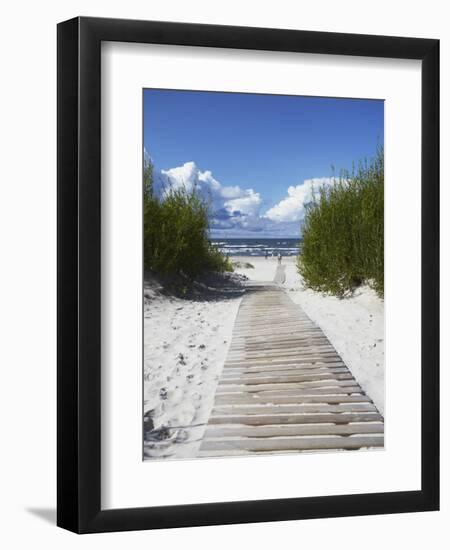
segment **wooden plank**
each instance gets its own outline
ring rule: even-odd
[[[259,341],[252,339],[251,341],[249,335],[241,340],[232,340],[230,347],[236,349],[246,347],[250,349],[252,346],[256,347],[260,345],[275,345],[280,344],[280,347],[285,344],[291,343],[304,344],[310,341],[311,343],[318,342],[326,342],[330,343],[328,339],[326,339],[309,335],[304,337],[299,337],[295,335],[292,335],[283,339],[278,335],[272,333],[271,337],[268,335]]]
[[[243,343],[245,339],[250,344],[257,344],[262,342],[265,338],[277,340],[281,339],[286,340],[294,339],[317,338],[326,338],[325,334],[321,330],[317,330],[311,327],[309,328],[296,326],[295,334],[292,334],[292,331],[284,331],[273,332],[274,326],[272,322],[272,334],[265,337],[259,331],[254,331],[254,335],[250,337],[251,329],[242,329],[244,332],[238,332],[233,337],[233,341],[237,343]],[[269,330],[269,325],[266,329]]]
[[[343,361],[336,353],[324,352],[321,353],[315,352],[314,355],[290,354],[262,354],[258,356],[248,357],[244,355],[228,356],[226,363],[229,366],[241,364],[241,366],[249,365],[274,364],[291,364],[296,360],[300,364],[304,363],[309,364],[315,364],[319,362],[332,362]]]
[[[233,424],[254,425],[293,424],[317,424],[326,423],[339,424],[353,422],[374,422],[383,420],[382,416],[378,413],[366,412],[368,413],[348,413],[326,414],[302,414],[248,415],[215,415],[210,417],[209,424]]]
[[[316,334],[323,334],[323,331],[316,325],[310,322],[306,322],[301,320],[290,317],[289,322],[284,324],[292,325],[294,329],[300,333],[309,332]],[[252,319],[240,320],[235,326],[239,330],[233,335],[236,339],[242,337],[241,328],[246,333],[250,333],[252,330]],[[275,331],[281,326],[277,323],[274,323],[275,314],[271,314],[271,318],[267,320],[266,324],[261,323],[257,330],[270,330]],[[258,336],[256,329],[255,332],[255,337]],[[279,330],[280,333],[287,332]],[[278,321],[278,314],[277,316],[276,315]]]
[[[311,395],[326,395],[330,396],[337,395],[352,395],[356,394],[361,395],[366,395],[356,381],[350,386],[346,386],[328,387],[324,388],[320,387],[312,387],[310,386],[306,388],[284,389],[280,388],[273,390],[264,390],[255,392],[251,392],[247,394],[244,391],[244,395],[248,395],[261,397],[268,396],[291,396],[296,395],[300,396]],[[229,395],[236,395],[236,393],[231,393],[230,391]],[[226,392],[220,392],[224,394]]]
[[[231,359],[235,355],[241,355],[248,359],[255,355],[261,354],[268,355],[274,355],[279,358],[283,358],[287,353],[289,358],[293,351],[299,351],[299,353],[295,353],[299,358],[302,355],[314,355],[326,353],[329,355],[333,354],[337,355],[336,349],[329,345],[317,346],[301,344],[290,345],[289,347],[285,346],[279,346],[275,344],[259,348],[250,348],[248,347],[240,349],[236,348],[233,349],[230,347],[227,358]]]
[[[324,363],[301,363],[297,362],[287,363],[283,363],[279,365],[270,363],[265,363],[245,366],[245,363],[241,366],[229,365],[226,362],[223,369],[224,374],[230,371],[246,371],[251,372],[277,370],[302,370],[311,372],[315,372],[319,369],[328,369],[343,368],[348,369],[343,361],[334,361],[336,362]]]
[[[249,342],[247,337],[243,342],[231,342],[230,348],[237,352],[238,351],[243,351],[246,349],[253,351],[259,349],[259,346],[265,346],[269,348],[276,345],[280,349],[286,347],[288,343],[297,347],[309,344],[313,344],[317,342],[330,344],[329,341],[322,338],[314,338],[310,336],[304,339],[294,338],[282,340],[275,337],[269,339],[264,337],[264,342]]]
[[[276,342],[272,342],[265,345],[256,345],[254,346],[244,345],[240,347],[232,345],[229,350],[229,355],[243,354],[247,354],[247,356],[251,356],[253,354],[260,354],[275,351],[277,355],[295,352],[299,352],[304,354],[316,351],[336,351],[328,341],[324,340],[317,341],[309,339],[306,341],[297,341],[286,343],[277,344]]]
[[[269,396],[261,396],[258,394],[229,394],[225,395],[219,395],[215,397],[215,405],[238,404],[255,404],[259,403],[276,404],[289,404],[312,403],[334,404],[337,403],[354,403],[371,402],[371,399],[365,395],[347,395],[343,394],[338,396],[332,395],[300,395],[296,394],[289,396],[280,395],[271,397]]]
[[[249,396],[285,396],[320,395],[341,395],[362,394],[364,393],[359,385],[355,381],[352,386],[318,387],[297,387],[297,385],[293,388],[285,388],[277,386],[273,389],[258,389],[258,385],[255,389],[248,391],[239,386],[238,389],[224,388],[217,387],[216,392],[216,396],[234,396],[238,395]]]
[[[342,435],[384,433],[384,424],[381,422],[365,422],[361,423],[344,424],[340,425],[336,424],[326,424],[316,425],[312,424],[288,425],[256,426],[224,425],[211,426],[206,429],[204,439],[218,438],[253,437],[251,438],[264,437],[277,437],[319,435]]]
[[[320,339],[322,340],[310,339],[303,341],[295,340],[288,343],[286,342],[279,344],[272,342],[266,346],[263,344],[255,346],[243,345],[239,348],[236,346],[232,345],[234,349],[230,348],[229,352],[234,354],[241,353],[253,354],[266,352],[272,350],[276,350],[280,352],[298,351],[305,353],[314,350],[324,350],[328,349],[335,350],[328,340]]]
[[[293,326],[294,330],[302,331],[323,332],[319,327],[310,321],[307,321],[296,318],[291,317],[289,325],[290,324]],[[247,332],[250,332],[252,327],[251,324],[252,319],[248,318],[248,319],[236,322],[234,326],[238,329],[235,333],[236,337],[240,337],[241,333],[239,332],[241,329]],[[277,325],[273,322],[275,321],[272,315],[267,321],[266,325],[259,327],[263,330],[268,330],[270,326],[275,329]],[[242,316],[239,313],[238,317]]]
[[[292,310],[283,315],[277,314],[279,315],[272,314],[264,316],[260,315],[260,317],[254,315],[244,314],[244,312],[239,312],[239,316],[235,323],[235,327],[241,328],[241,327],[250,329],[249,323],[253,322],[262,327],[274,326],[274,324],[289,324],[296,325],[301,328],[318,328],[311,320],[297,316]]]
[[[251,372],[261,372],[273,370],[277,371],[284,370],[302,370],[310,372],[318,372],[318,370],[337,369],[344,369],[349,370],[347,366],[341,361],[336,361],[331,363],[314,363],[316,364],[294,362],[290,363],[284,363],[280,365],[274,365],[270,363],[258,365],[246,365],[236,366],[225,363],[223,373],[234,371],[238,372],[242,371]]]
[[[243,343],[232,343],[228,351],[235,353],[240,352],[253,352],[263,350],[268,350],[275,349],[280,351],[300,348],[304,349],[328,347],[332,347],[328,339],[321,337],[308,337],[301,339],[299,338],[287,340],[278,340],[274,339],[269,341],[252,343],[247,342]]]
[[[334,453],[341,452],[349,452],[345,449],[335,449],[327,450],[323,449],[307,450],[295,449],[297,450],[269,451],[261,451],[257,453],[246,450],[241,450],[237,449],[226,451],[228,450],[210,450],[204,452],[200,449],[197,455],[198,458],[214,458],[237,457],[246,457],[258,455],[260,456],[285,455],[295,454],[296,455],[304,453],[309,454],[312,452],[316,454],[332,452]],[[359,450],[355,450],[357,453]]]
[[[384,447],[384,436],[334,436],[332,437],[301,437],[267,438],[252,439],[248,438],[236,439],[224,439],[204,440],[202,447],[202,451],[219,450],[233,450],[237,449],[255,452],[256,451],[268,451],[330,449],[355,449],[375,447]]]
[[[303,374],[292,374],[276,376],[270,376],[265,373],[261,373],[258,375],[251,374],[249,375],[245,374],[237,377],[221,377],[218,385],[235,384],[250,384],[254,385],[261,384],[274,384],[290,382],[301,382],[325,380],[346,380],[353,379],[353,377],[349,372],[343,373],[331,373]]]
[[[350,373],[346,366],[330,367],[331,368],[323,367],[293,367],[289,366],[277,369],[273,367],[266,367],[242,369],[224,368],[221,376],[224,378],[228,378],[243,375],[256,375],[277,376],[297,374],[322,374],[333,373],[337,374]]]
[[[224,369],[251,369],[261,367],[268,367],[278,369],[282,369],[286,367],[310,368],[319,367],[332,368],[336,366],[342,366],[343,361],[339,358],[329,358],[328,362],[325,358],[318,360],[308,360],[302,361],[295,358],[291,360],[281,360],[274,362],[271,360],[260,360],[256,362],[247,362],[243,361],[235,362],[230,362],[226,361],[224,365]]]
[[[244,325],[249,322],[252,322],[264,326],[270,325],[270,322],[279,324],[286,323],[297,323],[306,327],[314,327],[315,325],[309,320],[297,315],[295,308],[292,308],[285,306],[281,308],[270,307],[270,315],[267,315],[267,311],[265,308],[260,310],[258,313],[247,311],[240,311],[239,319],[236,324],[237,326]]]
[[[258,329],[256,330],[250,330],[240,329],[235,327],[236,333],[232,338],[232,345],[255,345],[267,342],[285,342],[312,339],[314,340],[319,339],[328,340],[323,333],[320,333],[308,331],[300,331],[297,329],[289,329],[277,330],[277,325],[273,325],[271,329],[269,327],[265,330]]]
[[[310,344],[298,343],[288,346],[290,347],[283,346],[271,345],[266,347],[262,346],[255,349],[251,349],[247,347],[242,347],[241,349],[229,350],[229,357],[236,355],[245,355],[246,358],[250,358],[254,356],[264,355],[287,356],[294,354],[299,356],[304,355],[310,355],[318,352],[321,353],[325,352],[332,353],[336,353],[334,347],[328,342],[321,344]]]
[[[235,415],[255,415],[296,414],[327,413],[361,412],[377,412],[376,407],[371,403],[367,403],[326,404],[305,403],[287,404],[268,404],[264,403],[250,404],[217,404],[213,409],[211,416],[221,416],[226,414]]]
[[[322,331],[314,329],[301,328],[297,325],[290,330],[276,331],[276,325],[269,328],[269,327],[264,331],[268,334],[264,334],[262,330],[252,331],[248,326],[247,328],[241,327],[235,327],[236,331],[232,338],[232,342],[241,343],[246,340],[251,343],[261,341],[267,338],[279,339],[281,338],[290,339],[300,337],[323,335]]]
[[[236,334],[233,338],[234,343],[241,344],[244,339],[249,341],[249,343],[256,342],[258,338],[264,338],[266,337],[275,339],[280,338],[292,339],[322,336],[323,334],[307,329],[303,329],[296,324],[292,324],[292,326],[286,327],[281,327],[276,324],[272,324],[272,326],[268,325],[267,328],[249,327],[246,328],[242,327],[234,327]]]
[[[262,366],[282,367],[283,365],[290,366],[316,366],[320,365],[325,366],[330,366],[330,364],[341,363],[344,361],[339,357],[334,354],[329,356],[313,357],[301,357],[295,356],[287,358],[280,357],[274,358],[246,359],[233,360],[228,357],[224,365],[225,367],[242,368],[246,368]]]
[[[275,309],[275,306],[271,307],[269,316],[262,308],[257,314],[247,310],[239,309],[239,314],[236,320],[236,326],[243,325],[247,322],[255,320],[264,325],[270,324],[270,321],[274,322],[279,320],[293,322],[297,322],[298,324],[315,328],[320,328],[309,319],[301,316],[297,314],[297,306],[291,307],[286,304],[280,308]],[[284,314],[280,312],[284,310]]]
[[[238,337],[254,337],[268,335],[291,335],[298,332],[309,333],[311,329],[297,322],[293,322],[282,324],[274,323],[261,326],[258,326],[249,322],[240,326],[236,324],[234,328]]]
[[[296,323],[300,325],[309,326],[315,326],[312,322],[299,316],[292,309],[284,314],[279,314],[275,316],[274,312],[270,312],[270,315],[265,315],[261,313],[259,316],[241,312],[238,319],[235,324],[237,327],[242,326],[249,322],[253,322],[257,325],[262,326],[268,326],[276,324],[279,325]]]
[[[273,365],[292,364],[297,361],[300,364],[312,364],[334,362],[343,360],[335,353],[333,354],[322,354],[319,356],[300,356],[285,358],[274,357],[272,358],[244,359],[239,359],[239,360],[227,358],[226,363],[227,366],[240,366]]]
[[[247,384],[243,383],[235,384],[225,384],[220,380],[216,390],[218,395],[222,392],[239,391],[244,391],[249,392],[269,390],[294,389],[319,387],[324,388],[332,388],[338,386],[354,386],[356,383],[354,379],[344,380],[339,380],[334,379],[330,380],[311,381],[278,383],[270,384]]]
[[[282,338],[286,340],[295,340],[298,338],[315,338],[317,334],[306,331],[299,332],[296,328],[289,329],[277,330],[279,328],[275,325],[270,330],[269,326],[266,330],[256,329],[258,330],[250,330],[240,329],[235,327],[235,331],[239,331],[238,335],[233,336],[232,343],[234,345],[241,345],[245,342],[249,344],[257,344],[267,339],[271,339],[274,341],[283,341]]]

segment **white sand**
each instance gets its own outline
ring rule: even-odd
[[[156,284],[147,283],[145,290],[144,325],[144,415],[150,411],[151,422],[144,422],[146,429],[153,428],[150,439],[143,443],[145,458],[187,458],[196,456],[213,403],[216,386],[228,351],[233,327],[243,291],[234,292],[241,295],[213,301],[201,300],[185,300],[162,295]]]
[[[275,257],[270,257],[266,259],[262,257],[244,256],[246,257],[231,257],[232,262],[238,262],[242,264],[248,263],[254,266],[253,268],[235,267],[235,272],[247,276],[250,280],[259,281],[273,281],[278,262]]]
[[[281,261],[285,268],[286,279],[283,286],[294,303],[299,304],[310,318],[320,326],[364,390],[371,397],[382,415],[384,411],[384,301],[378,297],[374,291],[366,286],[359,288],[352,297],[340,299],[336,297],[322,294],[303,287],[301,278],[297,271],[294,257],[286,257]],[[252,263],[256,269],[238,269],[237,271],[256,281],[265,280],[273,280],[277,264],[276,258],[240,257],[232,260]]]

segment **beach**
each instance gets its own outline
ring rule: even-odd
[[[197,456],[213,405],[216,388],[229,348],[235,320],[247,282],[273,281],[278,265],[278,258],[258,256],[236,256],[232,258],[236,272],[199,286],[196,297],[187,299],[167,295],[155,280],[146,279],[144,293],[144,430],[146,434],[144,442],[144,458],[149,459],[176,458],[192,458]],[[365,286],[357,289],[352,297],[341,299],[306,289],[296,269],[296,256],[282,258],[283,275],[278,283],[293,302],[301,307],[308,317],[321,328],[363,389],[373,400],[380,413],[384,413],[384,306],[373,290]]]

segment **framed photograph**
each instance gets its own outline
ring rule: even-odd
[[[58,24],[58,526],[81,533],[438,510],[439,503],[439,40],[81,17]]]

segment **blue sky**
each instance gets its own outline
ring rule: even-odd
[[[212,92],[197,92],[149,89],[144,91],[144,147],[154,162],[155,172],[160,173],[166,184],[181,178],[184,183],[194,181],[205,189],[211,187],[215,189],[214,206],[217,210],[219,224],[212,223],[212,231],[218,234],[225,230],[237,237],[251,232],[265,234],[286,235],[298,226],[303,212],[301,204],[295,214],[295,203],[307,198],[308,182],[319,177],[324,182],[332,176],[332,165],[338,170],[351,167],[353,162],[375,155],[377,144],[383,144],[384,128],[384,102],[377,100],[343,99]]]

